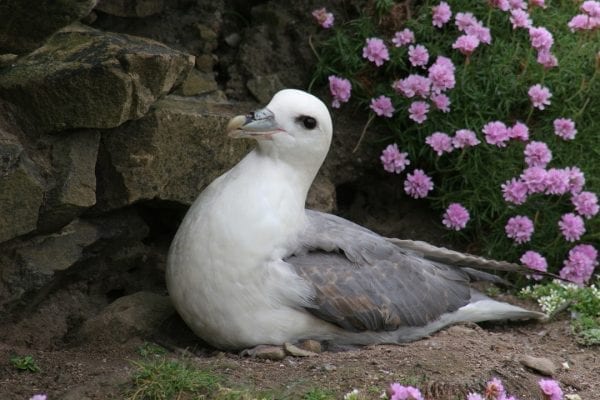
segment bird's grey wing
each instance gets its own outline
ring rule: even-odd
[[[286,261],[294,267],[298,274],[313,285],[316,293],[313,306],[309,311],[323,319],[352,331],[391,331],[403,326],[423,326],[445,313],[454,311],[468,303],[470,298],[469,276],[459,269],[427,260],[405,251],[377,234],[341,218],[327,214],[309,211],[307,227],[299,239],[300,246]]]

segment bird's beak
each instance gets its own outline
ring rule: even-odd
[[[284,130],[277,125],[273,112],[266,108],[261,109],[246,115],[239,115],[233,118],[229,121],[226,130],[229,137],[236,138],[245,138],[266,139],[271,140],[273,135]]]

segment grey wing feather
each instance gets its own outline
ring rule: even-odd
[[[468,303],[470,298],[469,275],[459,269],[418,257],[411,251],[405,251],[377,234],[341,218],[331,215],[307,210],[308,226],[299,239],[299,245],[295,252],[286,259],[300,275],[314,286],[316,295],[311,313],[351,331],[389,331],[404,326],[422,326],[438,318],[442,314],[454,311]]]

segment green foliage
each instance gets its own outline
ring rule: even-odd
[[[10,360],[11,365],[15,368],[21,371],[32,372],[39,372],[40,369],[33,357],[28,355],[29,356],[13,356]]]
[[[383,94],[392,98],[396,112],[393,118],[375,118],[377,137],[367,137],[367,141],[382,148],[395,141],[401,150],[408,152],[412,168],[421,168],[434,177],[435,189],[429,200],[431,205],[440,215],[450,203],[459,202],[470,211],[471,219],[465,230],[448,234],[470,242],[472,250],[489,257],[517,261],[526,250],[536,250],[546,257],[551,271],[558,271],[573,244],[565,241],[557,226],[562,213],[574,211],[569,196],[532,195],[524,205],[510,205],[504,201],[500,185],[519,175],[525,167],[523,151],[526,144],[512,140],[505,149],[486,144],[481,129],[488,122],[498,120],[510,126],[519,120],[528,124],[531,139],[546,142],[554,154],[549,167],[562,168],[577,165],[586,175],[586,190],[600,194],[600,120],[597,116],[600,105],[600,31],[571,33],[566,24],[578,11],[579,3],[565,0],[553,2],[545,9],[534,8],[531,12],[534,26],[544,26],[555,36],[552,51],[559,60],[559,68],[546,69],[536,61],[536,51],[530,47],[528,32],[524,29],[512,30],[508,13],[492,8],[484,1],[457,0],[449,2],[453,13],[470,11],[491,30],[492,42],[490,46],[481,44],[469,58],[452,49],[452,44],[460,34],[452,21],[440,29],[431,25],[431,7],[440,1],[425,0],[412,11],[413,18],[403,23],[379,17],[380,7],[373,9],[366,8],[359,18],[346,22],[336,19],[336,26],[322,33],[315,45],[318,61],[313,84],[326,85],[328,76],[334,74],[350,80],[353,86],[351,104],[341,106],[354,112],[356,106],[368,112],[370,99]],[[414,73],[426,75],[426,70],[409,66],[406,46],[398,48],[389,43],[394,33],[406,27],[415,31],[416,43],[425,45],[429,51],[431,63],[439,55],[451,58],[456,67],[456,87],[447,93],[451,100],[451,113],[430,110],[426,123],[419,125],[409,120],[407,108],[414,99],[406,99],[395,93],[391,86],[392,82]],[[482,145],[438,156],[425,143],[425,138],[434,132],[441,131],[453,135],[457,129],[470,129],[476,132]],[[505,235],[504,227],[508,219],[516,215],[527,215],[535,222],[535,232],[530,243],[517,245]],[[362,57],[362,49],[368,37],[379,37],[387,41],[391,59],[379,68]],[[529,87],[538,83],[548,86],[552,93],[551,105],[543,111],[533,109],[527,95]],[[565,141],[554,134],[553,120],[562,117],[574,119],[578,132],[574,141]],[[580,241],[597,246],[600,242],[600,217],[585,221],[587,232]]]
[[[316,388],[312,389],[305,393],[305,395],[301,398],[304,400],[334,400],[335,396],[330,392],[322,389]]]
[[[544,312],[550,315],[553,315],[567,308],[573,315],[572,327],[577,339],[581,344],[588,345],[600,345],[600,281],[588,287],[579,287],[556,280],[545,284],[539,284],[527,287],[521,290],[520,294],[522,297],[536,300]]]
[[[162,358],[157,360],[134,362],[132,363],[138,368],[133,377],[134,389],[127,398],[129,400],[166,400],[178,398],[183,393],[195,396],[189,398],[202,398],[217,389],[219,378],[210,372],[199,370],[189,364],[179,361]]]
[[[154,356],[161,356],[167,353],[166,349],[154,343],[148,342],[144,342],[137,350],[138,354],[142,357],[146,358]]]

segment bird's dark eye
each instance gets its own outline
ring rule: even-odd
[[[302,116],[300,119],[302,123],[305,128],[310,130],[314,129],[317,125],[317,120],[316,122],[315,118],[307,116]]]

